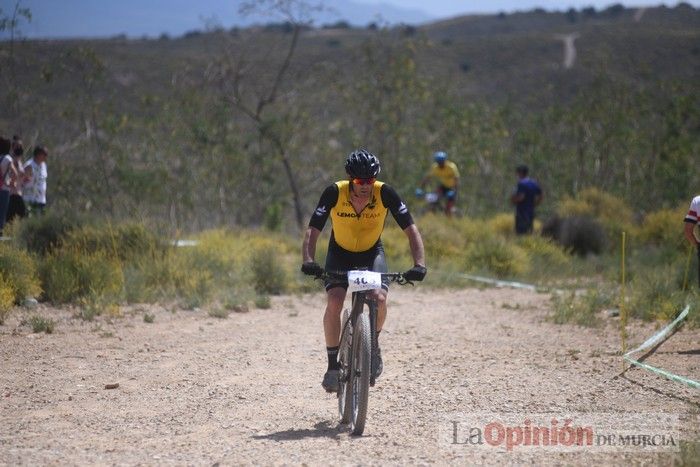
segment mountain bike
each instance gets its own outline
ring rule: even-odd
[[[440,213],[444,212],[444,208],[443,204],[440,199],[440,195],[434,191],[430,192],[426,192],[420,188],[416,188],[415,193],[416,198],[421,201],[420,206],[417,210],[420,214],[435,213]]]
[[[417,210],[416,210],[419,214],[424,215],[429,213],[438,214],[444,214],[446,210],[446,206],[447,200],[440,194],[438,190],[430,192],[425,192],[419,188],[416,191],[416,198],[421,201]],[[458,209],[453,205],[451,215],[459,215]]]
[[[339,377],[338,406],[341,423],[350,425],[351,433],[358,436],[363,433],[367,415],[369,388],[375,385],[375,369],[377,365],[378,346],[376,329],[377,319],[377,302],[368,292],[381,288],[383,279],[403,285],[413,283],[404,278],[403,273],[381,273],[363,270],[335,272],[326,271],[316,277],[320,279],[343,280],[348,280],[348,291],[352,292],[351,310],[344,309],[342,322],[338,358],[340,368]]]

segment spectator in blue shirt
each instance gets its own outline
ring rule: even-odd
[[[519,165],[516,169],[518,181],[515,191],[511,196],[511,203],[515,205],[516,209],[515,214],[515,225],[516,235],[532,234],[535,215],[535,206],[539,205],[543,197],[542,191],[537,182],[528,177],[529,168],[525,165]]]

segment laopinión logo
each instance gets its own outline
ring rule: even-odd
[[[633,451],[678,450],[681,433],[678,414],[648,413],[569,413],[565,414],[547,413],[529,414],[505,413],[443,414],[439,433],[441,446],[453,449],[493,449],[509,452],[531,449],[564,451],[573,450]]]

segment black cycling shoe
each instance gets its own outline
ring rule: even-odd
[[[333,370],[328,370],[323,377],[322,386],[328,393],[338,392],[339,388],[339,369]]]
[[[374,374],[374,378],[376,379],[382,374],[383,368],[383,363],[381,355],[381,350],[378,346],[377,351],[377,353],[375,363]]]

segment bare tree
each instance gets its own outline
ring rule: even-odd
[[[291,64],[296,51],[302,30],[311,24],[311,14],[323,7],[319,4],[311,4],[302,0],[260,0],[243,2],[239,10],[243,15],[260,14],[283,20],[282,27],[283,36],[287,42],[283,54],[279,54],[277,50],[266,50],[264,59],[249,56],[250,51],[240,47],[231,47],[221,61],[209,67],[208,78],[217,83],[225,99],[239,112],[246,116],[256,128],[260,141],[270,144],[277,159],[281,162],[290,187],[297,225],[301,228],[303,224],[303,213],[299,188],[297,184],[289,147],[289,139],[284,129],[273,123],[274,119],[270,118],[271,107],[279,101],[284,82],[289,78]],[[255,61],[265,64],[272,72],[265,76],[256,73],[254,65]],[[259,46],[255,52],[260,53]]]

